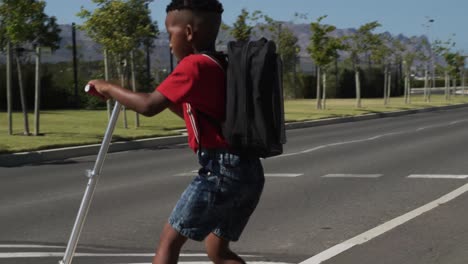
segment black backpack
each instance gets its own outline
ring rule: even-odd
[[[282,62],[276,51],[275,42],[262,38],[256,41],[232,41],[228,43],[228,60],[226,94],[226,118],[222,126],[222,134],[233,149],[238,152],[265,158],[282,154],[283,146],[286,142],[282,77]]]

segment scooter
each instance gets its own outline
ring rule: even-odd
[[[121,108],[121,104],[116,101],[100,148],[93,170],[86,170],[86,176],[89,178],[85,192],[71,233],[63,259],[59,261],[59,264],[71,264],[72,260],[74,256],[80,235],[94,194],[101,172],[110,144],[115,127]],[[99,97],[104,100],[105,98],[97,92],[94,86],[87,84],[84,91],[91,95]]]

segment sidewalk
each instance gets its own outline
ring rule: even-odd
[[[0,155],[0,167],[12,167],[45,162],[56,160],[65,160],[70,158],[86,156],[97,155],[99,150],[100,144],[89,145],[74,147],[28,152]],[[334,118],[288,123],[286,125],[286,129],[297,129],[318,126],[341,123],[375,119],[380,118],[401,116],[411,114],[436,111],[468,107],[468,104],[460,104],[447,106],[418,109],[384,113],[370,114],[352,117]],[[139,149],[160,147],[165,146],[179,144],[183,144],[187,142],[186,134],[179,136],[162,137],[139,140],[123,142],[118,142],[112,143],[109,149],[109,153]]]

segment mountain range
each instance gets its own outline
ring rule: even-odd
[[[311,33],[309,24],[297,24],[287,23],[283,25],[287,27],[298,37],[298,44],[301,48],[300,55],[300,62],[302,70],[306,72],[312,71],[313,67],[313,63],[306,50],[310,40]],[[80,60],[91,61],[99,60],[103,59],[101,46],[88,37],[86,33],[80,30],[76,30],[77,51]],[[60,25],[61,30],[61,39],[60,48],[53,53],[44,56],[43,61],[53,63],[72,60],[72,25]],[[162,69],[169,68],[170,58],[168,36],[166,32],[161,32],[158,38],[154,41],[155,47],[152,51],[151,56],[152,67]],[[410,37],[400,34],[395,36],[386,31],[385,33],[399,40],[411,51],[417,49],[417,43],[421,43],[423,40],[427,40],[426,36],[420,36]],[[333,33],[334,36],[345,36],[353,33],[357,30],[350,28],[346,29],[336,29]],[[223,31],[219,33],[219,39],[222,39],[224,43],[232,39],[227,32]],[[346,58],[346,53],[341,54]],[[222,51],[224,47],[219,47]]]

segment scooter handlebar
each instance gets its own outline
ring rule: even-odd
[[[95,89],[94,85],[90,84],[87,84],[84,89],[86,93],[91,94],[89,95],[95,96],[105,101],[107,99]]]

